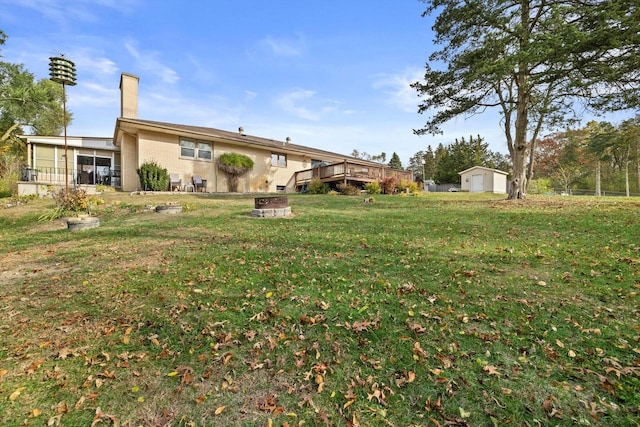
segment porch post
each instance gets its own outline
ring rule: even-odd
[[[345,158],[344,163],[344,184],[346,187],[347,183],[347,176],[348,168],[347,161]]]

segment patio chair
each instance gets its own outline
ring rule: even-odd
[[[197,175],[193,175],[192,180],[194,188],[196,192],[201,191],[205,191],[206,193],[207,185],[207,180],[201,178],[201,176]]]
[[[176,173],[169,173],[170,179],[169,191],[180,191],[182,188],[182,181],[178,174]]]

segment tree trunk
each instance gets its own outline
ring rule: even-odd
[[[630,153],[630,149],[632,148],[628,144],[627,149],[625,161],[625,183],[626,197],[630,197],[630,191],[629,172],[629,165],[630,159],[629,161]]]
[[[636,158],[637,170],[637,176],[638,192],[640,192],[640,141],[638,141],[637,144],[637,154]]]
[[[626,197],[630,197],[630,191],[629,172],[629,164],[628,160],[625,164],[625,181]]]
[[[513,166],[513,177],[509,191],[508,200],[519,199],[524,199],[526,196],[526,180],[527,172],[526,168],[527,152],[527,136],[529,112],[529,105],[531,101],[529,82],[529,65],[524,59],[518,65],[515,75],[515,82],[517,89],[515,131],[515,138],[510,149]],[[525,29],[528,27],[530,10],[528,1],[522,0],[520,15],[521,23]],[[520,36],[519,41],[521,51],[527,51],[530,35],[526,29]]]
[[[595,192],[595,196],[601,196],[601,164],[600,159],[596,159],[596,175]]]
[[[508,196],[509,200],[526,198],[526,175],[527,145],[528,105],[530,100],[527,92],[526,85],[527,76],[523,73],[517,76],[518,92],[518,101],[516,113],[515,130],[515,138],[510,155],[511,154],[513,166],[513,177]]]
[[[233,193],[237,192],[239,181],[239,175],[229,173],[227,174],[228,178],[228,191]]]

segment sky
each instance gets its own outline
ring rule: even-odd
[[[119,79],[122,72],[140,77],[138,118],[236,131],[241,126],[246,134],[283,141],[289,136],[293,143],[348,155],[355,149],[373,155],[398,153],[404,167],[416,152],[472,135],[482,135],[492,152],[508,152],[497,115],[488,114],[456,119],[443,126],[443,134],[416,136],[412,130],[422,128],[428,117],[417,113],[420,100],[410,85],[423,77],[424,65],[433,49],[432,17],[421,17],[426,4],[416,0],[25,0],[0,0],[0,27],[9,37],[0,51],[3,61],[22,64],[39,79],[49,78],[49,57],[63,55],[76,64],[77,86],[67,87],[67,108],[74,116],[67,135],[111,137],[120,111]]]

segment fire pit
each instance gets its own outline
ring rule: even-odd
[[[254,208],[251,213],[251,216],[256,217],[285,217],[291,215],[291,209],[288,205],[288,197],[258,197],[254,199]]]

